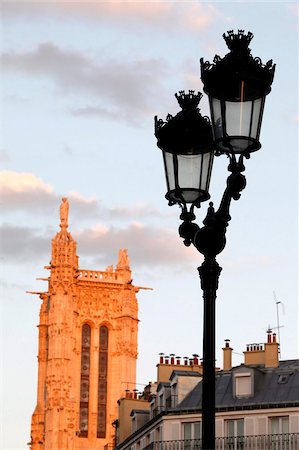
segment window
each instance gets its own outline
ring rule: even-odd
[[[164,408],[163,409],[164,405],[164,393],[160,394],[159,393],[158,400],[158,413],[162,411]]]
[[[199,450],[201,447],[201,422],[195,422],[191,423],[184,423],[183,426],[184,446],[184,450]]]
[[[154,435],[155,444],[154,449],[157,450],[163,450],[163,446],[162,437],[161,428],[159,427],[158,426],[155,430],[155,437]]]
[[[226,446],[227,450],[236,450],[243,449],[244,447],[244,419],[235,419],[233,420],[227,420],[226,423],[226,441],[227,445]]]
[[[270,418],[270,426],[272,446],[271,448],[274,450],[284,449],[288,449],[289,448],[288,444],[289,434],[288,436],[289,430],[289,417],[287,416],[283,416],[279,417],[274,417]]]
[[[108,329],[105,325],[100,327],[99,358],[98,385],[98,408],[97,431],[97,438],[106,438],[106,417],[107,395],[107,380],[108,358]]]
[[[239,373],[235,375],[235,396],[238,397],[248,397],[252,395],[251,373]]]
[[[82,328],[81,351],[81,367],[80,390],[80,407],[79,430],[79,437],[88,437],[88,426],[89,404],[89,395],[90,373],[90,354],[91,332],[90,326],[88,324],[84,324]]]
[[[177,383],[173,383],[171,386],[171,407],[176,407],[178,403],[178,388]]]
[[[278,377],[278,381],[277,379],[278,384],[286,384],[288,382],[290,374],[279,374]]]

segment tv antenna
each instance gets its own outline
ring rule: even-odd
[[[278,327],[274,327],[277,329],[278,336],[279,350],[280,358],[281,356],[281,347],[280,332],[280,328],[284,327],[282,326],[284,325],[280,325],[279,314],[279,305],[281,305],[283,313],[284,315],[285,313],[284,304],[280,301],[277,299],[275,291],[273,291],[273,296],[275,301],[276,307],[277,326]]]

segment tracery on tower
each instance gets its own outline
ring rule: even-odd
[[[89,399],[90,375],[90,353],[91,333],[91,329],[88,324],[84,324],[82,328],[81,358],[81,369],[80,392],[80,424],[79,437],[88,437]]]
[[[98,409],[97,432],[97,438],[106,438],[106,418],[107,396],[107,381],[108,359],[108,330],[107,326],[100,326],[100,341],[99,360],[98,383]]]

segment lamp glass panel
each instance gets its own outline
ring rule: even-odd
[[[236,102],[220,100],[216,98],[211,98],[210,100],[213,131],[217,147],[224,151],[239,153],[247,151],[257,150],[260,146],[258,141],[260,132],[261,121],[263,112],[264,98],[260,98],[252,101]]]
[[[221,116],[221,101],[215,98],[210,98],[211,102],[210,103],[210,108],[211,112],[213,129],[214,137],[216,139],[223,137],[222,114]]]
[[[163,152],[166,181],[168,191],[175,189],[175,183],[174,164],[173,159],[174,155],[171,153],[164,151],[166,152]]]
[[[226,133],[230,136],[250,136],[250,122],[251,116],[252,102],[225,102],[226,126]]]
[[[178,155],[178,179],[179,185],[181,189],[186,188],[193,188],[198,189],[200,186],[201,167],[201,163],[202,155]]]
[[[199,199],[203,201],[209,198],[208,192],[214,154],[213,152],[202,154],[191,155],[181,154],[176,155],[168,152],[163,152],[167,186],[168,191],[167,195],[170,200],[180,203],[183,199],[187,203],[192,203],[199,200]],[[177,197],[177,189],[179,189],[180,197]]]
[[[262,119],[265,97],[257,99],[253,102],[252,122],[251,125],[251,131],[250,136],[254,138],[259,139],[260,130]]]

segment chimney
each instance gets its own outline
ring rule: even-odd
[[[198,359],[199,355],[197,354],[193,354],[193,359],[194,365],[198,365],[198,361],[199,363]]]
[[[244,361],[245,365],[263,365],[267,368],[274,368],[279,366],[279,360],[278,356],[279,352],[279,345],[276,341],[276,334],[272,333],[272,329],[267,329],[267,342],[264,344],[248,344],[246,351],[243,352],[245,359]]]
[[[278,354],[279,353],[278,349],[279,345],[276,341],[276,335],[275,333],[271,334],[269,332],[267,342],[265,345],[265,367],[272,368],[278,367],[279,363],[279,359]]]
[[[223,353],[223,370],[226,371],[231,370],[232,368],[232,353],[233,349],[230,346],[230,341],[229,339],[225,339],[225,345],[223,349],[222,347]]]

